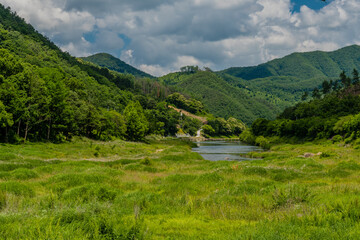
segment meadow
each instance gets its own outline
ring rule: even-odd
[[[61,144],[41,143],[31,143],[20,145],[0,144],[0,239],[7,239],[357,239],[360,234],[360,162],[360,151],[357,147],[324,141],[295,145],[284,144],[272,147],[270,151],[250,154],[258,160],[237,162],[231,161],[214,162],[203,160],[201,156],[191,151],[191,143],[183,142],[170,138],[148,139],[148,143],[140,143],[120,141],[102,142],[76,137],[74,141]],[[305,159],[304,153],[322,153]]]

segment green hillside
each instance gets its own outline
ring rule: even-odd
[[[266,63],[251,67],[234,67],[216,73],[198,70],[194,72],[184,72],[172,73],[159,78],[160,82],[174,87],[179,91],[189,94],[203,101],[206,107],[213,114],[217,116],[224,117],[234,116],[249,124],[257,118],[265,118],[272,119],[284,109],[299,102],[303,93],[312,91],[316,87],[320,87],[324,80],[337,79],[343,69],[349,76],[354,68],[360,69],[360,46],[354,45],[332,52],[323,52],[319,51],[304,53],[294,53],[283,58],[273,60]]]
[[[202,101],[207,109],[216,116],[225,117],[225,118],[232,117],[240,119],[245,123],[249,124],[257,118],[261,117],[273,119],[280,110],[279,106],[275,103],[280,101],[280,99],[271,99],[271,96],[265,96],[260,92],[258,93],[235,87],[227,82],[216,74],[211,72],[200,71],[194,74],[180,73],[173,73],[159,78],[159,81],[169,85],[174,85],[176,89],[192,96]]]
[[[339,78],[339,74],[344,70],[349,76],[353,69],[360,69],[360,46],[353,45],[333,52],[323,52],[319,51],[303,53],[294,53],[283,58],[273,60],[257,66],[251,67],[234,67],[218,72],[220,76],[233,85],[241,88],[245,87],[250,90],[264,93],[280,99],[284,101],[280,108],[289,104],[293,104],[299,101],[301,95],[306,91],[310,91],[316,87],[319,87],[324,80],[332,79],[335,80]]]
[[[218,72],[221,74],[226,74],[246,80],[251,80],[261,78],[280,76],[291,76],[300,79],[307,79],[317,77],[328,77],[332,78],[337,77],[342,70],[349,73],[355,68],[360,68],[360,46],[353,45],[331,52],[325,52],[319,51],[303,53],[294,53],[282,58],[273,60],[253,67],[234,67]]]
[[[168,88],[156,82],[146,78],[136,79],[133,75],[117,73],[73,57],[61,51],[56,45],[40,34],[30,25],[14,13],[0,5],[0,104],[0,142],[8,142],[17,143],[29,141],[43,141],[62,142],[70,139],[74,136],[83,136],[94,139],[109,140],[116,138],[131,140],[143,140],[145,136],[151,134],[166,135],[174,135],[177,131],[176,127],[179,123],[178,113],[167,108],[165,100],[168,94],[172,93]],[[191,123],[191,119],[186,121]]]
[[[126,74],[131,74],[137,77],[146,77],[153,78],[153,76],[135,68],[130,65],[111,55],[106,53],[99,53],[94,55],[86,57],[80,58],[82,59],[89,62],[93,63],[102,67],[106,67],[111,70]]]

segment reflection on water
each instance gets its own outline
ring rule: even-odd
[[[198,147],[191,149],[195,152],[199,153],[204,159],[213,161],[224,160],[248,160],[250,159],[240,156],[250,152],[258,152],[263,150],[260,147],[247,145],[241,142],[218,141],[207,141],[205,142],[200,142],[196,143]]]

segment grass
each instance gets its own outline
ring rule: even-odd
[[[72,142],[63,144],[37,143],[22,145],[0,145],[0,237],[6,239],[357,239],[360,232],[360,201],[359,194],[360,150],[328,141],[297,145],[279,145],[266,152],[252,154],[258,160],[238,162],[224,161],[213,162],[204,160],[196,153],[192,153],[189,144],[172,139],[152,140],[148,144],[119,141],[109,142],[99,142],[86,139],[77,139]],[[308,158],[301,157],[306,153],[324,153]]]

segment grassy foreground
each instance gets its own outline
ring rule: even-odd
[[[225,161],[213,162],[202,160],[201,156],[192,152],[186,143],[170,139],[153,141],[149,144],[118,141],[112,142],[98,142],[85,139],[78,139],[71,143],[59,144],[41,143],[21,145],[0,145],[0,239],[7,239],[357,239],[360,234],[360,150],[328,142],[300,145],[283,145],[274,147],[268,152],[253,154],[263,160],[236,162]],[[300,156],[307,152],[323,154],[307,158]]]

